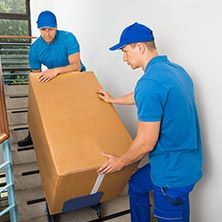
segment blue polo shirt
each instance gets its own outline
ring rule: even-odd
[[[52,43],[47,43],[42,39],[44,38],[40,37],[31,45],[29,55],[29,63],[32,70],[40,70],[42,65],[44,65],[49,69],[66,66],[69,65],[68,55],[74,54],[80,52],[80,49],[79,44],[76,38],[72,33],[64,31],[58,30],[57,30],[55,38]],[[81,71],[85,71],[86,70],[85,66],[84,66],[81,61]]]
[[[200,130],[196,105],[194,95],[194,88],[192,80],[186,71],[180,66],[174,63],[170,62],[166,56],[156,56],[148,63],[144,74],[139,80],[136,85],[134,94],[136,104],[138,111],[138,120],[144,122],[152,122],[159,121],[161,122],[159,138],[155,147],[149,155],[149,159],[151,166],[151,177],[154,184],[161,187],[181,187],[190,185],[195,183],[202,177],[202,150]]]

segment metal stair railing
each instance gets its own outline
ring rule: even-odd
[[[29,50],[31,42],[32,39],[36,39],[36,37],[30,36],[4,36],[0,35],[0,54],[2,61],[2,68],[4,80],[4,83],[9,85],[28,84],[28,75],[30,72],[28,57]]]
[[[3,78],[1,64],[1,58],[0,61],[0,141],[2,152],[3,162],[0,166],[0,169],[3,169],[5,174],[6,180],[6,185],[4,186],[0,189],[0,193],[7,191],[8,197],[8,206],[4,210],[0,211],[0,218],[4,215],[9,212],[10,214],[10,222],[16,222],[18,221],[16,204],[15,193],[14,182],[12,166],[12,160],[10,147],[9,136],[9,132],[8,121],[7,117],[5,99]]]

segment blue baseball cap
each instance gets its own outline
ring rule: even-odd
[[[39,29],[46,28],[53,28],[57,27],[57,23],[56,16],[50,11],[43,11],[39,14],[37,22],[37,26]]]
[[[121,34],[119,43],[115,45],[108,49],[112,51],[123,48],[125,46],[131,43],[144,42],[149,42],[154,40],[153,31],[146,26],[137,22],[125,28]]]

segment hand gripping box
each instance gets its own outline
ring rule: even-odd
[[[47,83],[39,83],[38,78],[39,74],[31,73],[29,81],[29,101],[28,118],[30,130],[33,141],[44,190],[50,213],[54,214],[62,212],[66,201],[99,192],[103,192],[101,202],[109,200],[118,197],[127,183],[129,178],[138,164],[134,164],[118,172],[98,177],[96,170],[103,164],[106,159],[101,155],[102,151],[115,154],[120,155],[127,151],[132,141],[126,129],[112,105],[104,102],[96,95],[96,90],[101,87],[95,76],[92,72],[79,73],[75,72],[61,75]]]

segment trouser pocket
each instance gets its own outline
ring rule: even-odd
[[[193,186],[178,188],[162,188],[154,186],[154,213],[155,217],[159,219],[159,221],[169,221],[188,222],[189,220],[189,192],[192,190]]]

